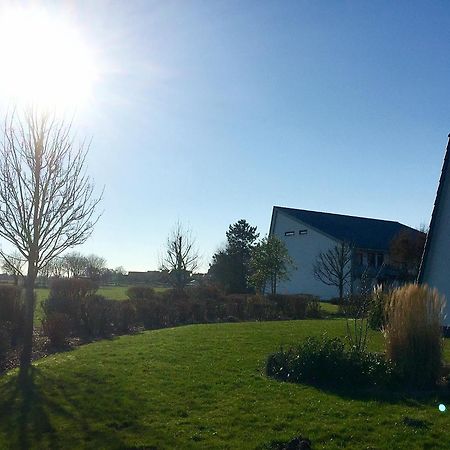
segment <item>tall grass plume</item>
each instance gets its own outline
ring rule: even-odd
[[[387,322],[384,328],[384,332],[386,340],[386,357],[391,360],[402,377],[409,386],[417,388],[431,387],[436,384],[442,367],[443,349],[443,343],[441,327],[443,320],[443,313],[445,305],[445,298],[436,290],[424,285],[410,284],[393,290],[386,304],[386,312]]]

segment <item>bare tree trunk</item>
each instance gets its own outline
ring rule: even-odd
[[[34,308],[35,298],[34,291],[36,276],[36,270],[33,264],[29,264],[25,288],[25,300],[24,304],[25,308],[24,326],[23,347],[20,362],[20,370],[19,377],[22,382],[26,382],[28,379],[29,370],[31,365],[33,339],[34,321]]]

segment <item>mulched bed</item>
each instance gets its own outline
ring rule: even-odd
[[[69,350],[77,346],[90,342],[91,341],[83,341],[79,338],[70,338],[68,344],[64,349],[51,347],[48,337],[42,335],[40,329],[35,329],[33,335],[33,342],[32,361],[40,359],[52,354]],[[21,345],[9,351],[7,357],[2,361],[0,361],[0,375],[1,375],[10,370],[19,367],[20,361]]]

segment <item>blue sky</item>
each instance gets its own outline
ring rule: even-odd
[[[429,222],[450,125],[450,4],[446,1],[213,1],[124,1],[69,2],[64,6],[96,52],[101,71],[89,107],[81,108],[76,119],[79,133],[93,136],[88,169],[100,189],[104,184],[103,214],[91,239],[78,250],[105,256],[110,267],[121,265],[130,270],[150,270],[158,267],[158,253],[177,219],[191,228],[203,258],[203,269],[207,269],[212,254],[224,241],[228,225],[244,217],[264,235],[268,230],[273,205],[396,220],[415,227]],[[46,2],[48,10],[60,10],[61,2]]]

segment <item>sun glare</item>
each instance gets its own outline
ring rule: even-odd
[[[41,10],[31,8],[0,11],[0,56],[1,60],[0,79],[0,94],[2,98],[20,104],[30,104],[46,108],[75,108],[86,102],[91,94],[96,74],[92,53],[75,28],[61,18],[52,16]]]

